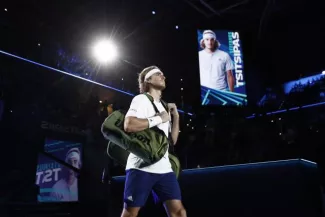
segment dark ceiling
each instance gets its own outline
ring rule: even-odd
[[[112,66],[102,67],[96,75],[95,79],[119,88],[123,85],[126,90],[135,92],[137,87],[135,79],[141,68],[150,65],[158,65],[163,69],[167,77],[169,87],[166,94],[167,98],[180,103],[181,95],[184,95],[185,104],[194,105],[198,103],[199,96],[198,69],[196,43],[196,28],[226,29],[237,30],[241,32],[244,46],[245,64],[248,87],[248,92],[254,99],[263,95],[263,88],[296,78],[300,75],[316,72],[325,68],[324,55],[325,44],[323,40],[325,34],[323,6],[320,1],[292,0],[281,1],[273,0],[248,0],[244,1],[236,0],[138,0],[117,0],[113,1],[105,0],[91,1],[87,0],[61,0],[51,1],[29,0],[22,1],[6,0],[0,3],[0,20],[1,35],[0,50],[10,52],[57,68],[57,53],[60,49],[72,56],[76,55],[86,61],[93,61],[90,55],[90,47],[96,38],[109,35],[119,44],[122,60]],[[184,91],[180,91],[180,87],[184,87]],[[151,11],[157,12],[154,16]],[[174,28],[178,25],[179,29]]]

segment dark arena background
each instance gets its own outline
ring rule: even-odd
[[[180,116],[180,132],[175,151],[181,163],[182,170],[179,180],[187,216],[231,217],[291,216],[316,217],[324,216],[325,155],[325,54],[325,20],[324,5],[322,1],[230,0],[121,0],[75,1],[5,0],[0,2],[0,161],[1,165],[0,194],[0,217],[60,216],[121,216],[125,175],[125,168],[107,155],[107,142],[101,132],[101,126],[106,117],[115,110],[128,109],[133,97],[139,93],[137,81],[139,72],[147,66],[156,65],[165,73],[167,87],[163,94],[164,101],[176,103]],[[234,91],[217,89],[209,85],[210,80],[204,80],[206,68],[200,44],[205,29],[213,31],[220,43],[219,49],[226,53],[228,64],[233,64]],[[154,204],[151,195],[145,207],[140,211],[139,216],[166,216],[162,204]],[[72,174],[75,180],[68,185],[67,180]],[[79,160],[75,162],[69,160],[72,155]],[[63,192],[65,188],[69,189],[69,194]],[[104,39],[104,44],[97,45]]]

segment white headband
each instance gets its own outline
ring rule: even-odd
[[[203,34],[203,39],[212,38],[216,39],[216,35],[215,34],[211,32],[208,32]]]
[[[144,79],[145,81],[149,79],[153,74],[157,73],[161,73],[160,69],[155,68],[151,70],[146,74],[146,75]]]
[[[73,158],[74,158],[79,161],[80,159],[80,154],[78,152],[74,151],[73,151],[71,152],[70,152],[66,158],[66,160]]]

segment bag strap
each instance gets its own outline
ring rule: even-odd
[[[144,93],[144,95],[146,95],[148,99],[149,99],[153,106],[156,113],[158,114],[160,113],[158,109],[154,103],[154,100],[152,96],[147,93]],[[161,101],[161,102],[167,113],[169,112],[168,110],[168,106],[166,102],[162,100]]]
[[[168,129],[168,135],[169,145],[169,149],[170,153],[174,153],[175,152],[174,150],[174,146],[172,140],[171,134]],[[144,93],[152,104],[156,113],[158,114],[160,113],[157,107],[154,103],[154,100],[152,96],[147,93]],[[169,113],[168,106],[166,102],[162,100],[161,101],[161,102],[167,113]]]

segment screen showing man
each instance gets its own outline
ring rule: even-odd
[[[62,178],[55,183],[52,187],[52,191],[51,196],[55,201],[78,201],[78,177],[77,179],[78,174],[73,170],[66,167],[63,167],[63,173]],[[65,162],[74,167],[78,169],[80,169],[80,152],[78,148],[72,148],[67,152]]]
[[[78,201],[78,173],[72,169],[57,162],[54,158],[56,158],[65,162],[73,167],[77,169],[81,169],[81,143],[77,143],[64,141],[52,140],[47,139],[45,145],[44,150],[49,154],[51,154],[53,158],[48,157],[41,153],[39,155],[38,159],[38,163],[36,175],[36,183],[40,188],[40,193],[38,197],[38,202],[73,202]]]
[[[242,51],[238,32],[203,30],[198,30],[199,57],[201,92],[202,105],[234,105],[241,106],[246,104],[247,100],[244,77]]]

